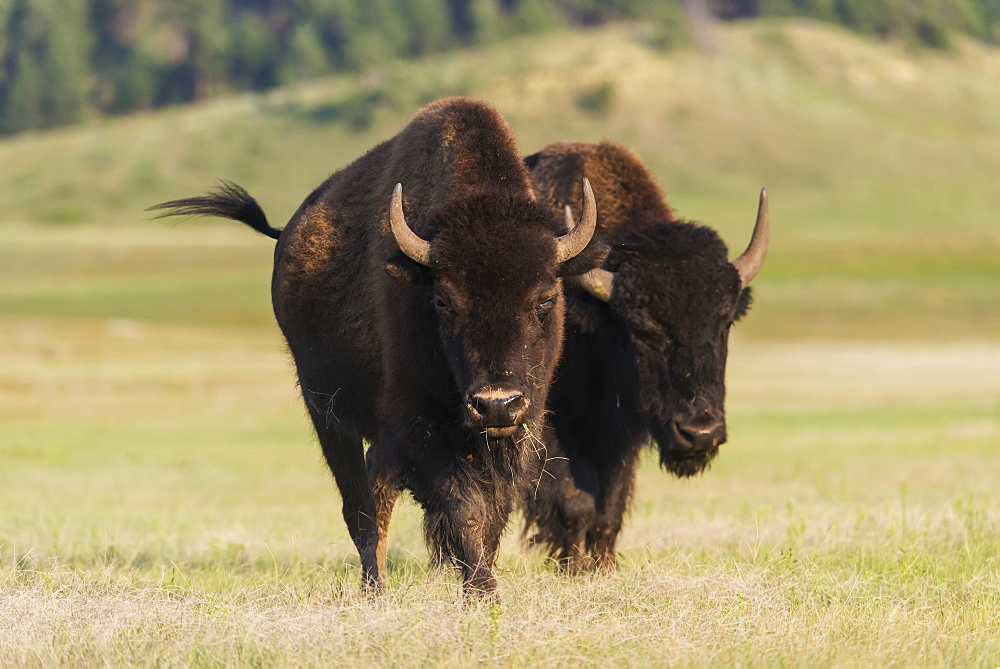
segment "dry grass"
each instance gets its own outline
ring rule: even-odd
[[[430,582],[400,584],[385,600],[372,604],[330,586],[341,574],[248,579],[241,587],[215,594],[182,585],[156,586],[95,574],[31,579],[28,574],[17,588],[5,587],[2,627],[9,650],[0,652],[3,663],[299,665],[359,664],[387,666],[433,664],[465,666],[482,663],[565,666],[623,664],[627,666],[733,664],[945,666],[988,666],[997,658],[997,578],[995,561],[956,577],[922,565],[889,563],[886,570],[859,566],[835,569],[806,560],[781,558],[754,562],[732,561],[697,567],[671,558],[629,565],[619,575],[572,583],[545,573],[518,570],[507,578],[517,585],[506,589],[504,605],[462,608],[449,588]]]

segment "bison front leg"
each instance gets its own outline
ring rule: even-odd
[[[450,559],[462,572],[464,594],[471,599],[478,599],[496,592],[497,584],[493,569],[499,547],[499,538],[507,518],[500,519],[487,512],[482,504],[452,498],[443,500],[432,506],[426,504],[425,530],[429,548],[436,557]]]
[[[473,527],[468,532],[464,532],[461,540],[462,554],[455,557],[461,568],[463,576],[463,592],[469,599],[477,599],[494,594],[497,588],[497,582],[493,570],[499,546],[499,541],[493,542],[491,538],[484,536],[483,528]]]

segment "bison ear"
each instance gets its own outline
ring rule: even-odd
[[[398,252],[386,261],[384,268],[387,274],[398,281],[415,285],[420,285],[432,283],[433,279],[429,268],[416,262],[401,252]]]
[[[752,298],[751,287],[742,289],[737,299],[734,321],[739,321],[747,312],[752,303]]]
[[[558,271],[558,276],[563,277],[583,274],[591,270],[602,266],[610,251],[609,246],[595,236],[591,240],[585,249],[574,257],[560,264]]]

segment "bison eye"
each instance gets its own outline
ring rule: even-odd
[[[453,310],[451,308],[444,300],[437,296],[435,296],[432,301],[432,304],[439,313],[449,313]]]
[[[544,319],[551,310],[556,305],[556,296],[552,296],[538,304],[535,309],[536,314],[539,319]]]

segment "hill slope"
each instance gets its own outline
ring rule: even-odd
[[[260,96],[237,96],[194,106],[0,142],[0,220],[11,243],[0,254],[0,262],[18,264],[17,289],[0,277],[0,311],[155,316],[103,293],[68,310],[55,287],[66,263],[54,259],[44,284],[23,281],[52,256],[52,229],[40,238],[36,225],[10,227],[16,222],[121,224],[145,220],[145,205],[202,191],[224,176],[249,188],[278,225],[322,178],[398,130],[421,103],[447,94],[467,94],[493,101],[512,123],[526,154],[556,139],[595,140],[606,137],[630,144],[651,164],[682,215],[715,225],[736,251],[748,236],[757,188],[766,184],[772,195],[773,253],[760,280],[758,306],[742,331],[750,334],[789,335],[996,336],[1000,331],[998,276],[1000,272],[1000,186],[1000,52],[969,43],[951,56],[887,47],[825,25],[760,21],[722,28],[716,54],[661,49],[645,26],[625,26],[547,36],[420,62],[397,63],[366,79],[330,78]],[[266,283],[267,265],[251,280],[257,262],[266,263],[268,244],[250,239],[245,258],[214,288],[239,305],[224,321],[267,322],[267,304],[245,299]],[[226,267],[225,261],[200,280],[167,287],[181,319],[217,321],[209,309],[186,309]],[[163,243],[144,236],[148,225],[114,233],[142,245]],[[162,272],[203,272],[166,254]],[[141,283],[152,268],[139,262],[126,276]],[[187,241],[209,228],[201,225],[174,232]],[[226,232],[219,232],[218,256],[228,257]],[[98,244],[94,271],[108,267]],[[77,230],[68,236],[82,240],[97,232]]]

